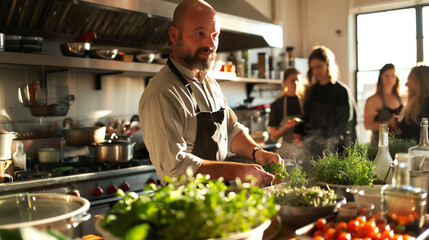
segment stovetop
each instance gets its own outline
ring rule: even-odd
[[[112,163],[108,162],[100,162],[96,161],[94,157],[90,156],[77,156],[79,157],[67,158],[60,162],[50,163],[37,163],[32,166],[25,171],[21,170],[14,171],[14,175],[13,178],[15,182],[19,181],[32,180],[44,179],[57,177],[68,176],[87,173],[98,173],[104,171],[114,170],[121,169],[125,169],[138,166],[151,165],[150,159],[133,159],[129,161],[125,162]]]

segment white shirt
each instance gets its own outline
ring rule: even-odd
[[[166,64],[150,81],[147,87],[142,94],[139,104],[139,113],[143,136],[145,143],[150,155],[151,162],[155,166],[158,176],[163,184],[165,185],[164,176],[177,177],[184,175],[188,166],[195,173],[202,164],[202,159],[192,154],[192,152],[196,136],[197,121],[196,118],[196,107],[192,100],[190,93],[183,84],[171,71]],[[246,127],[239,123],[235,114],[227,105],[226,101],[217,82],[207,74],[201,84],[194,76],[194,72],[171,59],[173,63],[189,83],[194,93],[195,98],[201,111],[217,111],[222,107],[226,109],[226,114],[228,134],[228,149],[230,149],[232,141],[237,134],[243,131],[247,131]]]

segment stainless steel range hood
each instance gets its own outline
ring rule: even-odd
[[[173,0],[86,0],[39,0],[35,1],[25,0],[1,0],[0,5],[0,31],[10,34],[36,34],[49,37],[73,38],[91,31],[96,32],[98,38],[95,43],[114,45],[126,47],[158,50],[162,52],[167,52],[172,48],[168,36],[168,28],[170,27],[174,10],[178,3]],[[219,47],[219,51],[228,51],[266,47],[283,47],[282,28],[278,25],[263,21],[246,18],[218,11],[221,24],[221,31]],[[234,0],[235,8],[237,8],[237,1],[245,2],[241,0]]]

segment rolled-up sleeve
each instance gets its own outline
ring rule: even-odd
[[[202,163],[202,159],[190,153],[184,136],[184,132],[188,122],[185,119],[186,109],[184,109],[177,103],[177,99],[172,100],[174,94],[158,92],[152,94],[143,101],[140,101],[139,112],[141,121],[142,131],[146,146],[150,154],[150,158],[157,171],[158,176],[163,184],[165,184],[164,176],[178,177],[184,174],[189,166],[193,172],[196,172]]]
[[[232,142],[236,135],[240,133],[240,132],[244,132],[248,133],[248,128],[246,127],[242,124],[237,121],[237,119],[236,115],[233,110],[228,107],[227,106],[228,114],[227,118],[228,124],[227,123],[228,131],[228,148],[230,151]]]

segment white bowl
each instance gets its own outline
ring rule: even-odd
[[[53,148],[43,148],[38,150],[38,158],[39,162],[44,163],[46,163],[59,162],[60,158],[60,153],[59,149]]]

